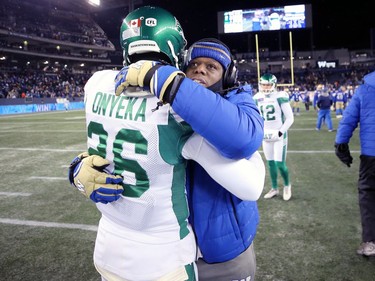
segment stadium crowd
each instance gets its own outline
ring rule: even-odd
[[[4,71],[0,72],[0,98],[48,97],[79,97],[83,95],[83,87],[91,73],[75,73],[65,70],[58,72],[45,72],[42,70],[33,70],[29,70],[16,72],[12,71]],[[355,88],[357,85],[361,84],[361,80],[364,75],[372,71],[372,67],[352,67],[333,70],[311,69],[297,70],[295,76],[295,86],[287,89],[292,94],[295,87],[299,88],[301,93],[309,94],[311,98],[318,85],[324,85],[332,91],[337,90],[342,86],[347,86]],[[291,83],[290,78],[290,73],[278,73],[280,84],[286,84]],[[241,72],[240,74],[240,82],[250,84],[256,88],[257,86],[257,78],[255,74],[251,77],[247,77],[248,80],[241,80]]]
[[[49,9],[48,14],[44,17],[40,17],[41,12],[45,7],[26,2],[12,1],[7,0],[0,6],[0,28],[11,33],[17,33],[44,38],[81,44],[95,45],[102,47],[107,47],[112,45],[103,30],[89,17],[81,13],[70,12],[58,9]],[[28,12],[24,14],[25,4]]]
[[[57,73],[46,73],[39,71],[27,71],[19,73],[11,72],[0,72],[0,98],[26,98],[30,97],[35,98],[55,98],[59,97],[63,98],[67,97],[68,98],[83,97],[83,87],[91,74],[75,74],[64,71]]]

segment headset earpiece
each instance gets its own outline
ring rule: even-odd
[[[237,81],[238,72],[236,67],[234,64],[233,57],[231,57],[231,62],[226,71],[223,77],[223,88],[226,89],[234,87]]]

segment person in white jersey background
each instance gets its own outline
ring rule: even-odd
[[[267,162],[272,186],[268,193],[265,194],[264,198],[269,199],[279,195],[278,180],[278,173],[279,171],[284,184],[283,191],[283,199],[287,201],[292,197],[292,189],[290,181],[288,168],[286,163],[288,139],[288,129],[290,128],[294,121],[293,111],[289,102],[289,95],[283,91],[277,91],[276,87],[277,79],[273,74],[268,73],[261,76],[259,83],[259,92],[253,97],[256,103],[264,120],[264,138],[262,144],[264,155]]]

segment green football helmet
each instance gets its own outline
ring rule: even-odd
[[[183,31],[179,22],[171,13],[159,7],[149,6],[143,6],[129,13],[123,21],[120,32],[120,43],[123,50],[124,64],[127,65],[140,60],[155,60],[164,62],[180,68],[183,62],[183,54],[187,43]]]
[[[277,79],[273,74],[268,73],[261,76],[261,77],[259,81],[259,92],[268,93],[270,93],[274,91],[276,87]],[[271,86],[271,87],[268,86],[272,85]]]

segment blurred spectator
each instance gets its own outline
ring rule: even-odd
[[[324,119],[324,121],[327,127],[329,132],[333,132],[333,126],[331,116],[331,109],[330,109],[333,104],[333,101],[327,90],[323,90],[319,96],[316,104],[318,109],[319,109],[318,114],[316,126],[316,130],[319,131],[321,128],[322,123]]]

